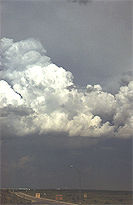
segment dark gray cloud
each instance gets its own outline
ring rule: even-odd
[[[109,139],[104,139],[91,145],[91,140],[84,138],[83,140],[79,137],[75,138],[75,140],[60,135],[50,136],[50,135],[46,137],[40,136],[29,136],[29,138],[19,139],[21,140],[9,141],[3,142],[2,149],[2,160],[3,166],[2,179],[2,184],[5,188],[5,186],[29,187],[50,188],[55,188],[59,187],[64,188],[78,188],[79,185],[77,176],[75,170],[70,168],[71,163],[72,165],[81,170],[82,176],[82,187],[92,189],[100,189],[131,190],[131,152],[132,148],[131,144],[131,140]],[[77,146],[75,146],[75,141],[76,139]]]
[[[80,5],[84,4],[85,5],[90,2],[92,2],[92,0],[67,0],[70,2],[75,3],[79,3]]]

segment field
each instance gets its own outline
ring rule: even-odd
[[[0,190],[0,203],[1,205],[6,204],[11,204],[15,205],[22,204],[28,204],[26,205],[31,204],[29,200],[23,199],[15,195],[14,193],[10,192],[10,190],[6,189],[8,190]]]
[[[91,204],[113,204],[117,205],[124,204],[124,205],[128,204],[132,205],[133,204],[132,197],[132,192],[124,191],[99,191],[81,190],[83,191],[77,190],[45,190],[39,189],[41,190],[26,190],[27,194],[29,194],[35,196],[36,193],[40,193],[40,196],[52,199],[56,199],[57,196],[59,201],[60,200],[58,196],[55,195],[62,195],[63,199],[63,201],[77,203],[90,205]]]

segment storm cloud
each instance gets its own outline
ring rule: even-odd
[[[72,73],[52,63],[52,60],[46,56],[46,51],[38,40],[32,39],[23,40],[15,43],[12,39],[3,38],[0,42],[0,70],[1,74],[0,89],[1,128],[3,136],[5,132],[8,132],[20,136],[36,133],[41,134],[54,133],[52,132],[64,133],[70,136],[102,137],[104,136],[117,137],[131,137],[133,128],[133,80],[121,87],[117,94],[114,95],[108,92],[103,92],[101,85],[87,85],[83,88],[74,84],[73,80],[74,78]]]
[[[81,4],[85,4],[85,5],[90,2],[92,1],[90,0],[69,0],[74,3],[79,3],[81,6]]]

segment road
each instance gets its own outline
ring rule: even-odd
[[[66,202],[62,202],[58,201],[45,198],[41,198],[39,199],[33,196],[20,192],[15,192],[15,194],[19,197],[29,200],[31,200],[32,204],[31,202],[31,205],[36,205],[34,204],[39,205],[74,205],[76,204]]]

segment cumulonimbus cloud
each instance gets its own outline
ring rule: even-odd
[[[34,39],[29,39],[14,43],[12,39],[3,38],[0,42],[0,71],[1,75],[0,86],[0,112],[1,116],[0,121],[2,133],[10,133],[21,136],[34,133],[44,134],[56,132],[61,133],[65,133],[71,136],[78,136],[99,137],[103,136],[122,137],[131,137],[133,129],[133,81],[129,81],[128,85],[122,86],[116,95],[103,91],[100,85],[88,85],[84,88],[80,89],[75,86],[73,82],[73,77],[72,73],[52,63],[49,57],[46,56],[46,52],[40,42]]]

